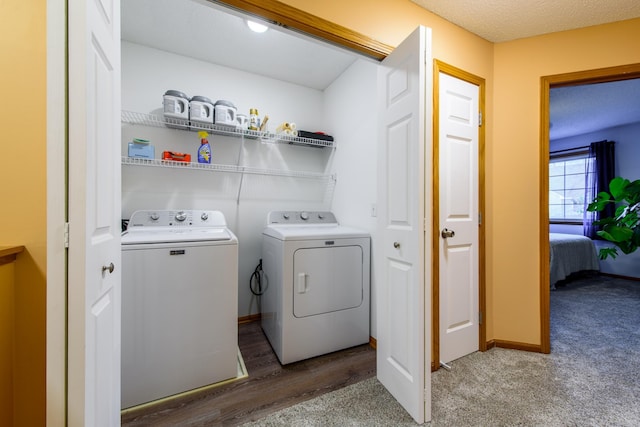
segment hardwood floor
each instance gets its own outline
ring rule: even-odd
[[[278,361],[261,329],[259,321],[239,325],[239,345],[249,376],[245,378],[221,386],[126,413],[122,417],[122,426],[128,427],[141,426],[236,426],[251,421],[257,420],[281,409],[374,376],[376,368],[376,351],[367,344],[283,366]]]

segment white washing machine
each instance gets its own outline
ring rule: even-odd
[[[263,270],[262,321],[262,327],[280,362],[286,364],[369,342],[370,290],[370,235],[364,231],[339,225],[332,212],[269,212],[267,225],[263,232],[262,264]]]
[[[237,350],[238,240],[227,227],[223,214],[217,211],[195,211],[137,211],[131,216],[128,227],[122,236],[122,314],[121,399],[123,409],[225,380],[237,376]]]

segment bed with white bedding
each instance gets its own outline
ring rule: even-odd
[[[556,233],[549,233],[550,249],[550,285],[553,290],[557,282],[564,279],[573,273],[584,271],[599,271],[599,264],[597,251],[593,242],[590,238],[580,235]]]

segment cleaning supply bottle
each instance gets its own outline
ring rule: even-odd
[[[198,150],[198,163],[204,163],[211,164],[211,150],[210,145],[207,138],[209,134],[205,131],[199,131],[198,134],[201,139],[201,144]]]
[[[249,130],[253,130],[257,131],[259,128],[259,121],[258,110],[254,108],[250,108],[250,115],[248,127]]]

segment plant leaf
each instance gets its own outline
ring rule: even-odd
[[[619,219],[620,224],[621,224],[630,229],[633,229],[637,227],[639,220],[638,215],[636,212],[632,211],[633,212],[627,212],[625,216],[624,217]]]
[[[615,225],[607,224],[602,231],[603,234],[601,236],[608,240],[616,243],[623,242],[629,240],[633,237],[633,230],[626,227],[622,227]]]
[[[613,202],[609,193],[605,192],[600,192],[588,206],[587,210],[592,212],[595,211],[602,211],[608,203]]]
[[[601,218],[593,223],[603,227],[596,233],[601,237],[615,244],[617,248],[603,248],[598,252],[601,259],[609,257],[615,258],[618,254],[617,249],[626,254],[634,252],[640,247],[640,180],[631,181],[617,176],[609,183],[610,194],[602,191],[589,206],[590,211],[601,211],[609,203],[616,203],[615,215],[611,217]]]
[[[621,205],[616,208],[614,215],[615,218],[618,218],[625,213],[626,208],[627,210],[627,205]]]
[[[593,224],[596,225],[601,225],[603,226],[609,224],[616,224],[617,222],[615,218],[609,217],[605,217],[607,218],[601,218],[603,219],[593,221]]]
[[[636,180],[632,182],[626,187],[627,198],[626,200],[631,204],[637,203],[640,202],[640,180]]]
[[[625,193],[625,189],[630,183],[630,181],[626,179],[620,177],[616,177],[610,182],[609,187],[611,194],[615,200],[623,200]]]
[[[599,258],[602,260],[608,259],[606,258],[610,256],[614,259],[617,257],[618,253],[617,254],[617,249],[613,247],[609,247],[607,248],[601,248],[599,251]]]

